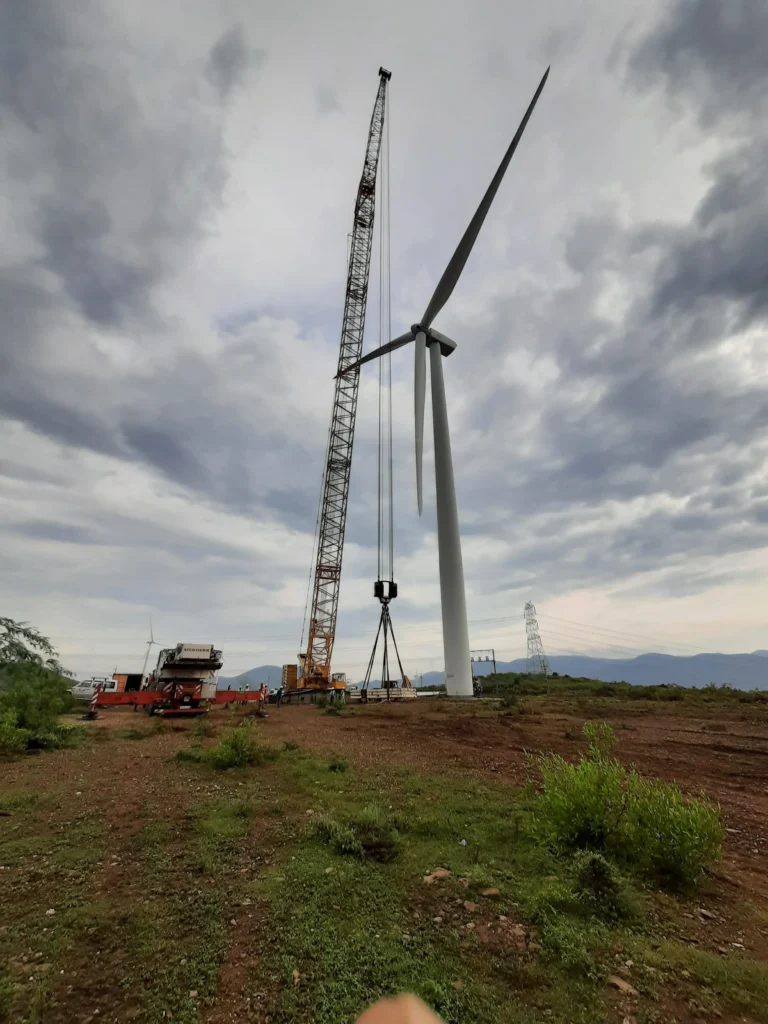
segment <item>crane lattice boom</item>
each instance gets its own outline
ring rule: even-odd
[[[376,179],[384,125],[387,83],[392,75],[382,68],[379,72],[380,80],[369,131],[364,165],[356,199],[338,366],[324,480],[307,649],[304,657],[303,686],[330,686],[330,664],[335,635],[360,374],[359,368],[345,376],[344,370],[361,358],[366,312],[374,224]]]

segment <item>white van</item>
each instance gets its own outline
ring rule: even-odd
[[[69,690],[73,695],[77,699],[90,701],[98,685],[101,684],[102,692],[114,692],[117,688],[117,681],[108,677],[92,677],[86,680],[75,683]]]

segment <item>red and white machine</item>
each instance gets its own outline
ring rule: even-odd
[[[258,701],[265,702],[266,687],[255,690],[217,690],[218,673],[223,664],[222,652],[210,644],[180,643],[174,648],[161,650],[156,668],[143,682],[139,690],[108,691],[98,687],[91,701],[92,709],[121,705],[143,706],[150,714],[176,715],[205,714],[213,704]]]

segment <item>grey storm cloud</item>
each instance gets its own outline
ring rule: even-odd
[[[630,77],[643,88],[651,88],[661,79],[669,94],[691,106],[706,128],[735,115],[748,115],[765,102],[765,84],[768,77],[768,51],[764,45],[768,29],[768,8],[762,0],[735,0],[725,3],[714,0],[680,0],[669,6],[665,16],[632,53],[629,63]]]
[[[249,68],[259,68],[266,58],[264,50],[252,50],[247,43],[242,26],[234,26],[223,34],[210,51],[206,72],[207,76],[217,90],[221,99],[226,100],[234,88],[241,82]]]
[[[500,298],[487,302],[471,348],[461,346],[445,371],[449,388],[460,382],[463,407],[451,406],[463,529],[470,545],[503,537],[512,553],[476,553],[466,559],[469,581],[490,590],[513,586],[562,590],[612,581],[695,557],[736,554],[768,543],[765,488],[758,480],[768,439],[768,394],[731,364],[722,347],[739,332],[764,328],[768,309],[768,207],[761,177],[768,153],[764,95],[768,7],[753,0],[682,0],[668,5],[662,20],[630,45],[613,74],[630,96],[662,91],[671,115],[691,117],[719,147],[706,170],[708,187],[688,221],[631,223],[604,201],[567,221],[558,238],[563,262],[551,284],[516,276]],[[163,302],[163,288],[203,237],[221,205],[229,168],[224,128],[239,86],[267,60],[239,26],[230,26],[184,57],[134,52],[107,15],[95,25],[90,4],[31,0],[0,7],[0,121],[8,190],[22,242],[0,271],[0,413],[60,445],[150,469],[164,491],[191,495],[194,501],[312,533],[329,412],[305,407],[322,371],[298,361],[295,386],[274,365],[296,357],[296,349],[257,332],[247,320],[221,335],[216,351],[185,344],[185,328]],[[21,537],[107,547],[114,536],[142,562],[140,551],[173,553],[190,566],[204,558],[221,561],[239,583],[255,570],[239,546],[180,535],[173,522],[155,528],[135,521],[127,514],[58,525],[45,516],[12,525]],[[369,439],[358,435],[347,538],[369,549],[375,536],[375,464]],[[397,557],[414,553],[434,524],[431,506],[424,520],[398,519]],[[580,45],[582,32],[567,26],[551,30],[539,48],[566,61]],[[398,468],[397,509],[413,502],[411,438]],[[340,109],[337,93],[322,85],[314,93],[317,115]],[[489,75],[512,74],[504,53],[495,50],[486,61]],[[679,591],[705,587],[713,576],[688,569]],[[498,371],[509,355],[528,358],[529,375]],[[435,264],[431,240],[408,254],[419,266]],[[117,345],[124,356],[117,369],[104,355],[104,344]],[[614,506],[635,502],[633,516],[611,518]],[[604,295],[618,281],[621,298],[612,311]],[[19,479],[14,459],[0,465],[4,479]],[[332,372],[336,336],[320,352]],[[143,601],[140,580],[122,588]],[[277,587],[265,569],[258,586]],[[106,591],[120,601],[120,586],[112,581]]]
[[[533,356],[553,359],[560,373],[552,384],[531,396],[523,383],[471,391],[472,420],[490,454],[477,462],[472,493],[486,508],[485,521],[531,523],[551,512],[558,521],[539,542],[532,525],[505,570],[555,566],[568,585],[643,571],[688,553],[722,555],[763,547],[768,541],[762,509],[746,480],[759,466],[768,436],[768,393],[763,382],[736,374],[721,346],[749,328],[765,331],[768,315],[768,196],[763,179],[768,156],[766,109],[768,6],[749,0],[722,5],[708,0],[683,0],[628,53],[627,87],[646,91],[661,80],[671,101],[684,105],[703,126],[722,129],[723,152],[705,169],[710,184],[688,223],[628,225],[610,210],[577,219],[563,239],[565,257],[576,281],[547,295],[521,287],[498,303],[484,343],[500,360],[510,349],[504,324],[513,323],[538,340]],[[609,502],[645,499],[685,501],[686,507],[650,508],[629,525],[602,526],[598,512]],[[630,301],[618,320],[598,311],[597,299],[610,276],[623,282]],[[514,433],[535,439],[534,456],[507,454],[495,428],[504,417]],[[512,471],[506,480],[493,466],[503,467],[511,458]]]

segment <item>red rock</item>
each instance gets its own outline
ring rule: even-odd
[[[497,897],[501,894],[498,888],[488,888],[482,891],[482,895],[485,897]]]

